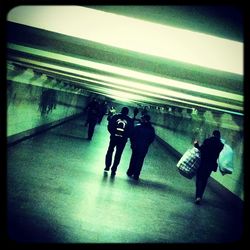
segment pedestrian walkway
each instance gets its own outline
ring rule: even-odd
[[[130,141],[125,148],[115,178],[110,178],[110,172],[106,175],[103,170],[105,166],[105,155],[110,140],[105,116],[102,123],[96,126],[95,132],[91,141],[87,141],[87,129],[84,125],[85,121],[81,118],[70,121],[29,139],[8,148],[7,157],[7,188],[9,233],[10,239],[25,242],[74,243],[216,243],[233,242],[241,237],[242,229],[242,210],[237,210],[210,189],[206,190],[203,203],[199,206],[194,203],[195,184],[193,180],[186,179],[179,174],[176,168],[177,159],[160,144],[156,140],[151,146],[145,160],[139,182],[128,178],[126,174],[131,154]]]

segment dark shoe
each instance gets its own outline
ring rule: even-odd
[[[104,171],[109,171],[109,167],[105,167]]]
[[[111,173],[111,177],[115,177],[116,174],[117,173],[112,171]]]
[[[199,197],[198,196],[195,200],[195,204],[199,205],[200,204],[202,199]]]

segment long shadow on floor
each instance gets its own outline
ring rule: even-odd
[[[59,242],[58,236],[58,232],[56,231],[56,227],[53,226],[53,222],[49,221],[46,221],[46,218],[41,218],[21,215],[22,216],[18,216],[12,213],[9,214],[8,227],[8,239],[9,243],[27,243],[31,242],[35,243],[48,242]]]

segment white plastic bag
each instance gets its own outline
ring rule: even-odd
[[[180,173],[180,174],[189,179],[192,179],[195,175],[200,164],[200,152],[197,148],[193,147],[193,148],[187,150],[180,159],[177,164],[177,167]]]
[[[221,152],[220,153],[219,157],[217,161],[219,169],[222,174],[223,175],[228,174],[232,174],[233,172],[233,159],[234,153],[232,149],[228,144],[224,143],[224,146]]]

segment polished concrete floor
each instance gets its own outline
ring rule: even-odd
[[[107,122],[105,117],[101,125],[97,125],[92,141],[86,140],[87,132],[83,119],[78,119],[68,122],[8,148],[7,158],[8,231],[10,240],[21,242],[76,243],[216,243],[233,242],[241,237],[242,229],[242,211],[235,208],[208,187],[201,205],[194,205],[194,193],[195,189],[194,180],[185,179],[176,170],[177,159],[156,141],[152,145],[146,158],[139,183],[125,176],[131,154],[130,141],[126,145],[115,179],[110,178],[110,173],[106,176],[103,170],[105,166],[105,156],[109,141],[109,135],[106,128]]]

